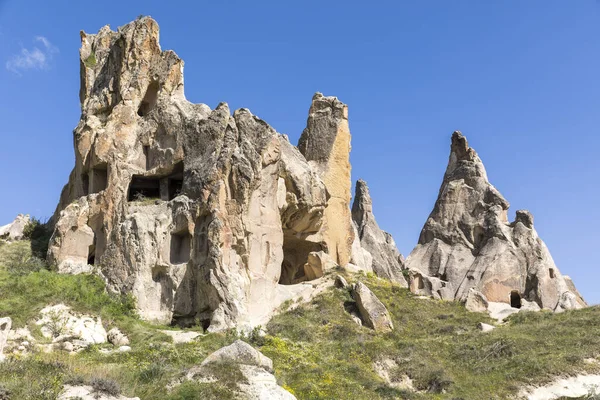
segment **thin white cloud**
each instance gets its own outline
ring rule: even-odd
[[[22,71],[34,69],[42,70],[47,68],[53,55],[59,51],[57,47],[52,44],[48,39],[42,36],[36,36],[33,41],[41,44],[41,46],[34,46],[32,49],[22,48],[20,53],[13,55],[6,63],[6,69],[20,75]]]

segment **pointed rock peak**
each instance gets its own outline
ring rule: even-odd
[[[362,231],[362,226],[364,225],[365,221],[372,212],[372,201],[367,184],[363,179],[359,179],[356,183],[354,200],[352,206],[352,217],[356,224],[359,230]]]
[[[466,137],[459,131],[454,131],[452,135],[451,147],[451,151],[456,157],[460,161],[464,160],[469,161],[473,161],[478,160],[478,156],[474,149],[470,148]]]
[[[454,131],[452,135],[451,144],[451,151],[447,169],[445,175],[446,180],[462,179],[471,177],[479,177],[484,178],[487,182],[487,176],[485,168],[481,160],[474,149],[469,146],[467,139],[460,131]]]
[[[362,179],[358,179],[356,183],[355,192],[355,203],[358,202],[365,204],[372,204],[372,201],[367,183],[363,180]]]

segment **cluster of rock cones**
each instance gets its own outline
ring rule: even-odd
[[[553,311],[586,306],[570,279],[559,272],[542,240],[537,235],[530,212],[518,210],[515,222],[508,221],[508,203],[488,181],[483,163],[460,132],[453,133],[450,158],[436,204],[421,233],[417,246],[405,261],[390,235],[380,229],[373,215],[373,206],[366,183],[359,179],[351,207],[350,135],[347,106],[336,98],[314,94],[306,126],[297,146],[245,108],[232,112],[224,102],[213,109],[203,104],[193,104],[184,99],[183,62],[173,51],[162,51],[159,45],[159,27],[153,19],[145,16],[113,32],[107,25],[94,35],[81,33],[81,118],[74,132],[76,163],[51,222],[55,225],[47,258],[63,273],[98,272],[114,291],[134,293],[141,314],[145,319],[183,324],[200,323],[210,331],[264,323],[284,300],[312,288],[311,282],[334,268],[370,272],[409,288],[414,292],[443,299],[465,301],[473,288],[482,293],[489,301],[509,303],[524,300]]]

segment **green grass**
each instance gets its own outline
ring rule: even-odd
[[[600,357],[600,308],[596,307],[557,314],[546,312],[516,314],[508,324],[489,333],[482,333],[477,328],[477,322],[490,322],[486,315],[467,312],[461,305],[451,302],[418,299],[408,291],[376,278],[362,278],[388,308],[392,315],[395,330],[387,334],[376,334],[371,329],[357,326],[343,310],[343,304],[352,300],[346,291],[337,289],[324,294],[308,305],[275,317],[268,326],[269,335],[261,348],[264,354],[272,358],[280,384],[290,388],[301,399],[359,398],[370,399],[398,398],[431,399],[464,399],[513,398],[523,385],[547,382],[556,376],[580,371],[599,372],[599,367],[583,362],[587,358]],[[419,393],[401,392],[388,387],[373,370],[373,362],[386,358],[395,360],[398,366],[391,374],[399,377],[405,375],[411,377]]]
[[[332,288],[309,303],[275,317],[267,326],[268,335],[262,338],[255,332],[246,339],[274,361],[275,374],[280,384],[301,399],[512,399],[523,385],[544,383],[557,376],[585,371],[599,373],[600,367],[583,360],[600,357],[600,308],[596,307],[559,314],[546,313],[521,313],[511,317],[509,324],[486,334],[477,329],[477,322],[492,323],[486,315],[468,312],[458,303],[418,299],[406,290],[371,276],[361,278],[390,310],[395,327],[393,332],[381,334],[355,324],[343,307],[351,305],[352,300],[347,291]],[[130,337],[132,352],[103,355],[98,349],[112,345],[93,346],[75,356],[58,351],[50,354],[36,353],[24,358],[11,358],[0,365],[0,390],[7,389],[15,399],[55,399],[65,383],[88,383],[119,388],[124,396],[137,396],[145,400],[223,399],[236,398],[234,387],[242,378],[236,365],[221,364],[213,366],[211,373],[220,379],[215,383],[185,382],[171,391],[165,389],[173,380],[181,378],[187,369],[202,362],[208,354],[231,343],[239,337],[234,331],[201,336],[191,343],[174,345],[169,337],[159,331],[168,327],[143,322],[136,316],[133,298],[107,293],[101,279],[91,275],[62,275],[45,270],[24,273],[14,266],[15,261],[29,257],[27,242],[0,245],[0,316],[12,316],[14,328],[28,325],[47,304],[66,303],[78,311],[101,316],[106,329],[116,326]],[[388,386],[374,371],[373,362],[391,358],[398,365],[389,373],[394,377],[410,376],[419,392],[401,391]]]
[[[89,68],[93,68],[96,66],[97,62],[94,51],[86,58],[86,59],[84,62],[85,66]]]

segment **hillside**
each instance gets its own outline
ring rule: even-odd
[[[486,334],[478,329],[478,322],[494,324],[485,314],[468,312],[460,303],[414,296],[409,290],[372,275],[342,273],[349,282],[359,280],[368,285],[391,313],[395,329],[389,333],[378,333],[366,327],[357,325],[345,308],[351,309],[353,301],[347,290],[330,287],[311,301],[293,308],[289,302],[283,305],[283,311],[269,322],[261,334],[259,328],[245,335],[232,331],[203,334],[201,327],[190,331],[202,334],[189,343],[173,344],[171,337],[161,331],[175,329],[142,321],[136,315],[133,297],[117,297],[106,293],[102,280],[94,275],[63,275],[41,268],[41,261],[30,257],[29,241],[18,241],[10,244],[0,243],[0,317],[11,316],[14,329],[28,327],[36,341],[36,346],[7,358],[0,366],[0,394],[1,399],[56,399],[65,384],[91,383],[95,387],[147,400],[160,399],[235,398],[235,387],[243,378],[236,364],[221,363],[213,367],[212,374],[219,379],[214,382],[186,382],[169,390],[169,385],[212,352],[241,338],[272,359],[277,382],[299,399],[492,399],[515,398],[522,387],[547,383],[559,376],[600,372],[600,363],[591,361],[600,357],[600,307],[592,307],[560,313],[542,312],[522,312],[510,317],[507,323]],[[130,338],[131,351],[102,353],[115,347],[110,344],[93,345],[74,355],[60,349],[45,353],[37,346],[48,342],[33,321],[43,307],[63,302],[78,311],[101,316],[105,329],[116,326]]]

